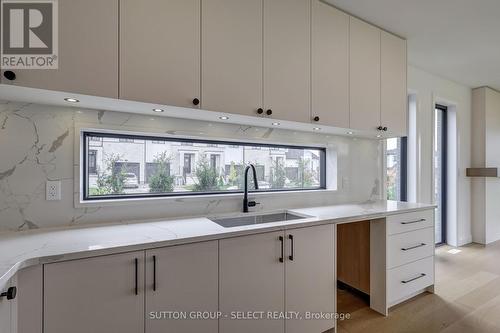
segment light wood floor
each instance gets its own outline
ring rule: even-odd
[[[454,254],[447,252],[455,248],[446,246],[439,247],[436,251],[436,281],[435,294],[424,294],[391,309],[388,317],[384,317],[373,311],[360,299],[344,291],[339,291],[338,298],[338,312],[351,313],[351,319],[339,321],[338,333],[355,333],[359,332],[368,333],[411,333],[415,332],[430,333],[436,332],[457,333],[500,333],[500,241],[484,247],[480,245],[474,244],[459,248],[461,252]]]

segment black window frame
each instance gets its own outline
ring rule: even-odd
[[[83,148],[81,153],[82,163],[82,183],[83,201],[91,201],[129,199],[145,199],[163,197],[197,196],[204,195],[215,195],[242,194],[244,190],[209,191],[211,192],[182,192],[160,193],[128,194],[93,196],[89,196],[88,180],[89,176],[88,167],[87,154],[89,149],[88,138],[93,137],[123,139],[142,140],[189,143],[214,144],[234,146],[257,147],[266,147],[288,149],[311,149],[318,150],[320,155],[320,186],[308,188],[265,189],[254,190],[249,188],[249,193],[270,193],[306,191],[326,190],[326,147],[297,145],[271,144],[267,143],[249,142],[231,141],[211,139],[212,140],[190,138],[170,137],[164,137],[152,135],[140,135],[136,134],[114,133],[87,131],[82,131]]]

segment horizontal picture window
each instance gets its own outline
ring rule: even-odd
[[[82,182],[84,186],[84,200],[212,194],[238,193],[243,191],[244,168],[251,163],[256,167],[259,190],[253,189],[250,172],[249,190],[259,192],[325,189],[326,185],[326,153],[324,148],[305,147],[191,139],[91,132],[83,132],[84,144],[84,169]]]

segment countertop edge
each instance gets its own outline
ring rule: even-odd
[[[11,278],[15,276],[17,272],[28,267],[43,264],[82,259],[115,254],[131,252],[192,243],[225,239],[229,238],[276,231],[281,231],[328,224],[337,224],[384,218],[388,216],[434,209],[436,205],[425,205],[425,206],[394,210],[385,212],[377,212],[366,214],[361,214],[350,216],[334,217],[322,216],[308,218],[304,221],[300,220],[297,222],[293,221],[286,224],[265,226],[267,225],[260,225],[252,229],[238,230],[197,236],[177,238],[173,239],[118,246],[114,246],[92,250],[69,252],[44,256],[35,256],[23,259],[15,263],[0,276],[0,290],[4,289]],[[299,212],[310,208],[302,208],[300,209],[289,209],[290,212]],[[179,221],[184,219],[180,218]]]

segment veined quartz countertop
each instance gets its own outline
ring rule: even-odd
[[[311,216],[304,219],[251,225],[229,228],[225,228],[213,222],[206,217],[184,218],[126,222],[111,224],[101,224],[75,227],[51,228],[0,234],[0,290],[4,289],[8,281],[20,269],[34,265],[66,260],[175,245],[187,243],[219,239],[237,236],[331,223],[344,223],[379,218],[400,213],[431,209],[435,207],[434,205],[389,201],[374,201],[357,204],[348,204],[295,209],[287,209],[292,213]],[[242,213],[210,216],[212,218],[217,217],[238,216]],[[259,215],[265,212],[254,212]]]

